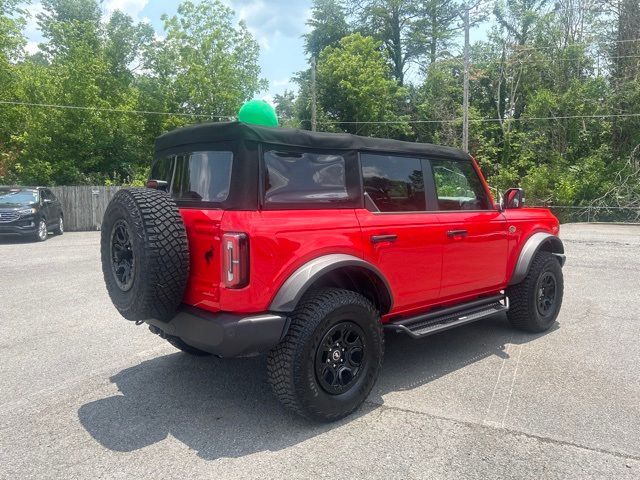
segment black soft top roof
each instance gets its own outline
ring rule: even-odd
[[[182,128],[167,133],[157,138],[155,144],[156,153],[160,154],[168,150],[174,151],[183,146],[240,140],[261,142],[276,145],[334,150],[355,150],[443,157],[464,160],[468,160],[470,156],[461,150],[448,147],[429,144],[359,136],[343,133],[336,133],[314,132],[296,129],[264,127],[235,121],[231,122],[203,123]]]

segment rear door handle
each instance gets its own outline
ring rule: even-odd
[[[447,232],[447,236],[450,238],[462,237],[466,237],[468,233],[467,230],[461,229],[463,230],[451,230]]]
[[[371,242],[374,244],[385,242],[395,242],[397,239],[397,235],[393,234],[390,234],[386,235],[377,235],[371,236]]]

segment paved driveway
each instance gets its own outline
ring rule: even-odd
[[[233,359],[193,358],[177,352],[161,339],[120,318],[107,297],[101,277],[97,233],[69,233],[40,244],[0,242],[0,478],[328,478],[335,479],[358,478],[640,478],[640,226],[565,225],[562,232],[567,251],[565,303],[556,328],[542,336],[515,333],[502,316],[415,342],[402,336],[390,336],[382,375],[364,408],[354,416],[332,425],[311,424],[282,410],[267,386],[264,358]]]

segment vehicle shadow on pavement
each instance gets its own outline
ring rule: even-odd
[[[85,404],[78,411],[80,422],[96,441],[112,451],[130,452],[155,444],[170,435],[194,450],[203,459],[234,458],[261,451],[277,451],[299,443],[350,422],[380,406],[386,393],[393,391],[411,390],[487,357],[495,355],[505,358],[505,344],[524,344],[541,336],[519,333],[510,328],[503,315],[417,341],[400,335],[388,335],[385,362],[377,385],[364,406],[352,416],[331,424],[317,424],[298,417],[284,410],[271,393],[266,377],[266,362],[264,356],[236,359],[203,358],[177,353],[155,358],[121,371],[110,379],[122,393]]]

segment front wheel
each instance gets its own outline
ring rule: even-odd
[[[332,288],[324,288],[313,291],[305,296],[292,315],[290,327],[283,341],[269,353],[267,366],[270,383],[275,394],[284,405],[295,412],[308,418],[321,421],[334,421],[349,415],[362,404],[370,392],[378,376],[382,363],[384,348],[383,332],[378,313],[369,300],[355,292]]]
[[[541,251],[535,255],[527,275],[521,283],[509,287],[506,292],[510,302],[510,308],[507,315],[510,322],[515,328],[535,333],[547,331],[555,322],[561,307],[563,296],[563,273],[559,262],[551,252]]]
[[[37,229],[34,237],[35,241],[42,242],[46,240],[47,240],[48,234],[48,230],[47,225],[45,219],[41,218],[38,222]]]

